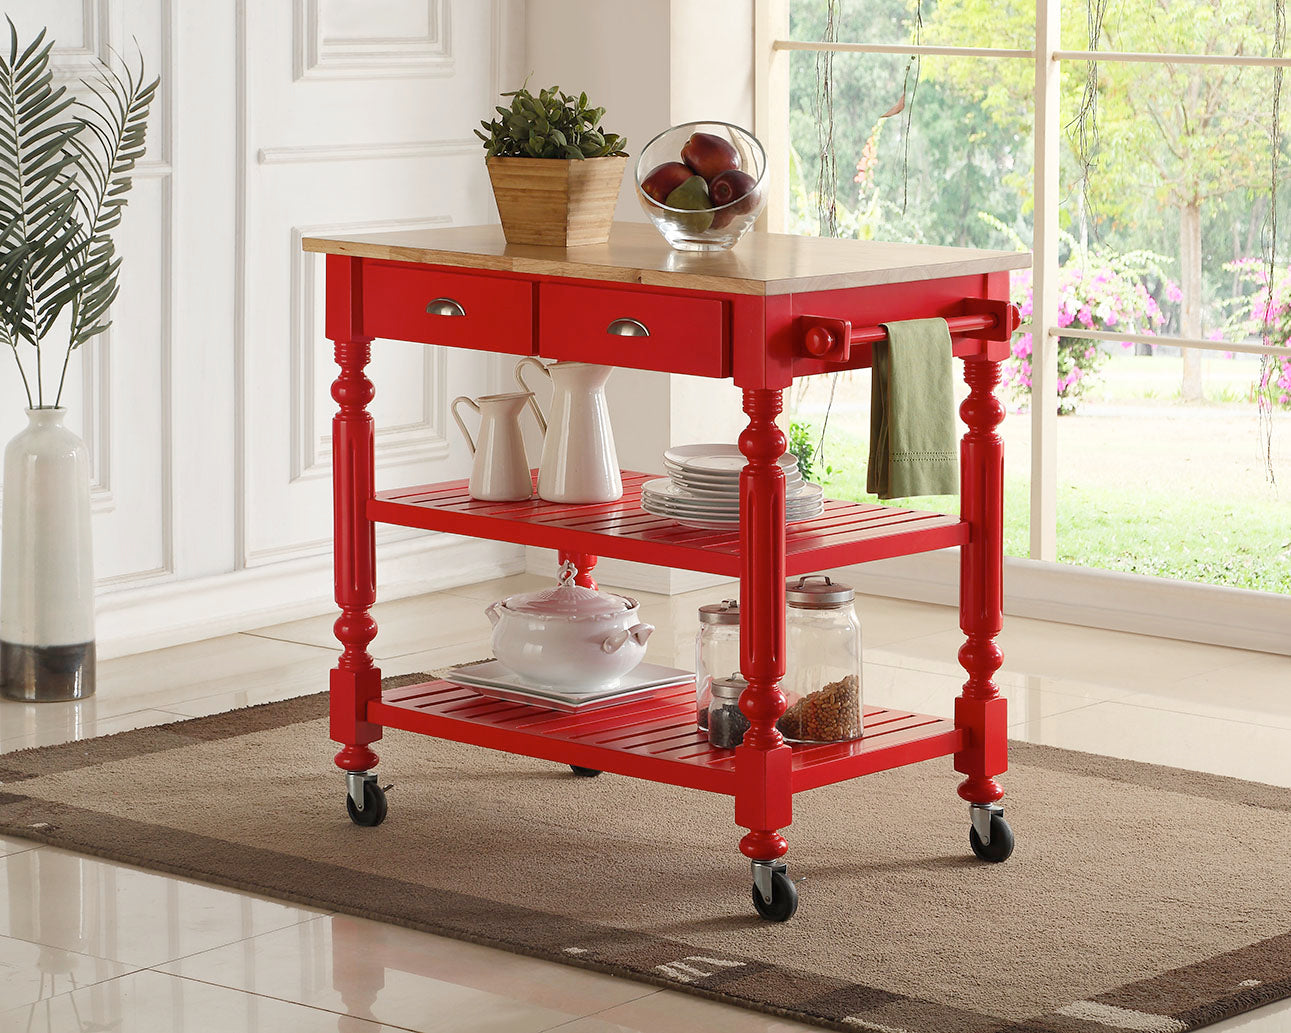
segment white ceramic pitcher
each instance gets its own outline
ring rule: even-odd
[[[532,399],[532,394],[527,391],[482,396],[475,400],[461,395],[451,403],[450,409],[474,457],[468,492],[473,498],[486,501],[516,501],[530,498],[533,490],[532,477],[526,456],[520,421],[522,410]],[[473,439],[458,409],[459,404],[466,404],[478,412],[481,418],[478,442]]]
[[[526,356],[515,366],[515,376],[521,387],[529,390],[521,374],[526,366],[534,366],[551,380],[553,388],[550,418],[544,418],[535,400],[531,404],[545,435],[539,466],[538,495],[546,501],[578,504],[614,501],[622,497],[623,492],[605,390],[612,367],[582,362],[561,362],[545,365],[536,357]]]

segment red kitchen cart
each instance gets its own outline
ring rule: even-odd
[[[767,919],[792,916],[798,898],[783,861],[794,793],[949,754],[964,779],[957,790],[970,807],[970,844],[979,858],[1001,862],[1014,846],[995,776],[1006,770],[1006,704],[992,678],[1001,665],[1002,443],[995,430],[1005,413],[995,391],[1019,314],[1009,303],[1008,270],[1030,264],[1026,254],[751,233],[731,252],[677,253],[648,225],[615,224],[609,243],[568,249],[507,245],[498,227],[466,227],[304,240],[305,251],[326,253],[326,335],[335,345],[333,452],[337,637],[344,648],[330,678],[330,736],[343,746],[334,761],[347,775],[347,811],[361,825],[378,825],[387,814],[372,745],[388,726],[567,764],[578,774],[616,773],[731,795],[743,854],[752,862],[754,907]],[[740,701],[751,727],[735,751],[714,749],[696,728],[693,685],[664,690],[645,700],[573,716],[490,699],[439,680],[384,692],[368,646],[375,636],[375,525],[381,522],[557,549],[589,587],[598,555],[740,577],[741,667],[749,686]],[[463,481],[374,491],[373,384],[364,373],[375,337],[730,379],[741,392],[748,423],[738,442],[744,457],[739,532],[692,529],[639,510],[642,474],[624,472],[624,498],[611,504],[491,503],[472,500]],[[957,655],[968,676],[950,719],[867,707],[862,739],[838,744],[786,745],[775,726],[786,705],[778,686],[785,670],[784,590],[787,576],[951,546],[960,547],[960,625],[967,638]],[[815,521],[784,525],[783,434],[776,424],[784,390],[797,377],[868,366],[884,322],[934,316],[946,317],[970,392],[962,404],[961,516],[832,501]]]

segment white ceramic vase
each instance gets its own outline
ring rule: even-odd
[[[63,424],[66,409],[49,407],[27,410],[28,426],[7,444],[4,459],[3,508],[0,520],[0,693],[7,698],[32,702],[82,699],[95,691],[94,601],[88,453],[83,441]]]
[[[515,376],[521,387],[529,391],[521,373],[526,366],[532,366],[549,378],[553,387],[550,418],[544,418],[535,400],[532,405],[544,436],[537,483],[538,496],[548,502],[583,504],[611,502],[622,497],[623,491],[605,388],[613,367],[574,361],[559,361],[546,366],[536,357],[526,356],[515,366]]]
[[[450,410],[474,458],[468,488],[471,497],[482,501],[517,501],[529,499],[533,492],[533,480],[526,456],[520,418],[524,408],[533,396],[529,391],[487,395],[476,399],[461,395],[451,403]],[[473,439],[458,409],[463,404],[473,409],[482,416],[477,440]]]

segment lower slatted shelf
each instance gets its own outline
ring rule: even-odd
[[[368,707],[368,719],[381,725],[543,759],[731,795],[735,793],[735,757],[732,751],[713,748],[696,726],[694,683],[659,690],[654,696],[593,711],[571,714],[488,698],[469,688],[438,680],[387,690]],[[793,746],[792,789],[797,792],[956,752],[963,747],[963,734],[950,720],[869,706],[864,713],[865,736],[857,741],[833,744],[802,744]]]

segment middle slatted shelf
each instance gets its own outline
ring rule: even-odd
[[[549,503],[535,498],[520,502],[485,502],[471,498],[465,480],[379,492],[368,504],[367,516],[374,521],[706,572],[736,578],[741,573],[739,529],[703,530],[647,513],[640,508],[642,485],[657,475],[623,471],[623,497],[615,502],[583,505]],[[953,515],[831,500],[820,517],[786,525],[786,573],[790,576],[851,564],[961,545],[968,540],[968,525]]]

